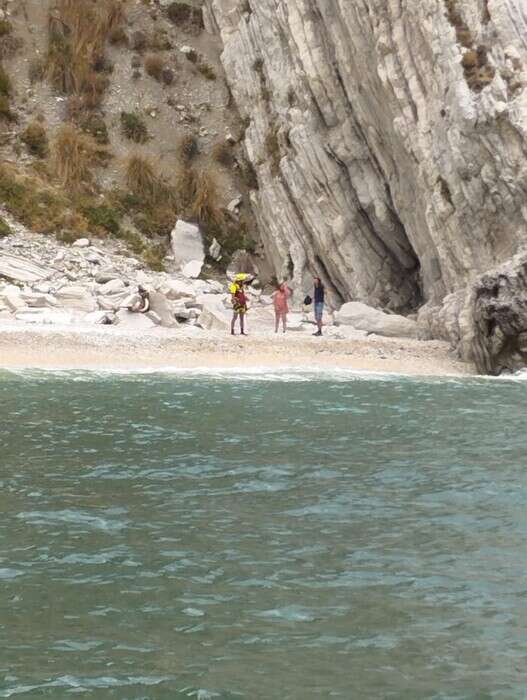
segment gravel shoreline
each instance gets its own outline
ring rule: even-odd
[[[158,328],[142,333],[122,330],[109,326],[83,328],[22,326],[18,324],[0,324],[0,367],[12,369],[59,369],[128,370],[204,368],[256,368],[261,367],[311,369],[348,369],[416,375],[469,375],[474,373],[473,367],[454,358],[447,343],[439,341],[424,341],[373,336],[358,339],[316,338],[292,332],[285,335],[257,332],[247,337],[221,335],[195,329],[177,330]]]

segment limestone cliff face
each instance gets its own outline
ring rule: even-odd
[[[267,251],[278,273],[292,272],[297,285],[317,271],[331,287],[335,301],[358,299],[376,306],[406,310],[427,304],[423,317],[439,334],[460,335],[456,320],[442,324],[440,315],[429,311],[442,305],[445,297],[468,287],[486,270],[514,256],[527,236],[527,6],[520,0],[207,0],[208,27],[220,33],[224,44],[223,62],[236,104],[247,121],[246,148],[258,176],[259,188],[252,197]],[[461,309],[448,298],[448,309]]]

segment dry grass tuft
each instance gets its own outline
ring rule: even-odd
[[[22,140],[26,145],[30,153],[36,157],[43,158],[47,156],[49,148],[47,135],[43,126],[38,121],[34,121],[29,123],[22,135]]]
[[[13,35],[12,26],[8,19],[0,20],[0,59],[12,57],[23,45],[23,41],[19,38]]]
[[[42,233],[49,233],[58,231],[63,225],[68,205],[66,198],[60,195],[38,178],[20,175],[15,167],[0,163],[0,199],[7,211],[29,228]]]
[[[90,186],[93,180],[93,167],[100,164],[103,150],[92,137],[81,131],[71,124],[65,124],[58,130],[52,146],[52,158],[54,172],[63,186],[74,191]]]
[[[11,80],[0,63],[0,120],[9,121],[14,121],[15,117],[11,110],[9,99],[12,91]]]
[[[149,138],[148,130],[145,122],[141,116],[136,112],[132,113],[123,111],[120,116],[121,126],[121,130],[124,136],[130,140],[142,144],[147,142]]]
[[[181,138],[177,146],[177,152],[179,159],[183,164],[188,165],[198,155],[199,151],[198,142],[196,136],[192,134],[188,134]]]
[[[152,270],[160,272],[164,272],[164,259],[166,255],[166,247],[162,244],[156,244],[148,247],[143,254],[143,260],[147,266]]]
[[[0,38],[4,38],[12,32],[12,26],[11,24],[8,20],[4,19],[0,21]]]
[[[462,60],[462,64],[464,71],[466,81],[470,88],[475,92],[479,93],[488,85],[492,82],[495,76],[495,69],[488,61],[488,55],[487,50],[484,46],[480,46],[476,49],[470,49],[464,53]]]
[[[0,96],[9,97],[12,90],[11,81],[9,77],[5,71],[2,65],[0,63]]]
[[[0,238],[4,238],[12,234],[12,231],[10,227],[5,220],[1,217],[0,218]]]
[[[128,46],[129,42],[129,38],[126,32],[123,27],[117,27],[109,32],[108,39],[109,43],[114,46]]]
[[[209,168],[201,171],[192,177],[192,198],[190,204],[190,215],[194,218],[205,228],[219,226],[223,221],[223,211],[220,205],[220,195],[217,175],[213,169]]]
[[[200,33],[204,28],[203,14],[201,8],[196,8],[184,2],[172,2],[167,9],[167,14],[170,20],[185,32],[196,35]]]
[[[162,179],[156,175],[154,167],[151,161],[147,158],[139,154],[133,154],[128,159],[126,165],[126,185],[129,190],[142,201],[152,204],[165,200],[170,200],[170,193],[169,189]]]
[[[165,64],[162,57],[157,54],[151,53],[145,57],[144,65],[146,73],[158,81],[162,80]]]
[[[234,163],[234,156],[232,146],[228,142],[224,141],[220,141],[215,144],[212,149],[212,158],[219,164],[225,167],[231,167]]]
[[[110,142],[108,131],[104,118],[100,115],[94,113],[92,114],[87,114],[82,117],[78,124],[81,129],[92,137],[99,145],[104,146],[109,144]]]
[[[106,42],[118,31],[124,19],[124,2],[120,0],[93,0],[89,3],[76,0],[57,0],[49,19],[49,38],[45,72],[48,79],[58,92],[70,95],[75,94],[83,96],[84,108],[89,109],[99,106],[108,83],[104,77],[97,75],[97,71],[106,65],[104,55]]]
[[[208,80],[214,81],[217,77],[214,70],[208,63],[200,61],[197,65],[197,70]]]

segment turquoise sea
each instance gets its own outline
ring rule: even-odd
[[[40,372],[0,374],[0,474],[0,698],[78,698],[140,700],[265,698],[278,699],[522,700],[527,697],[527,384],[521,380],[389,378],[338,373],[261,373],[108,374]]]

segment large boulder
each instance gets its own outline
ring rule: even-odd
[[[27,304],[23,299],[20,292],[21,291],[16,288],[11,287],[2,293],[2,300],[5,307],[10,311],[14,313],[23,309],[27,308]]]
[[[172,327],[177,325],[173,311],[169,302],[164,295],[158,292],[150,292],[150,309],[160,318],[160,324],[166,327]]]
[[[343,305],[335,314],[335,322],[339,325],[346,325],[351,326],[357,330],[361,330],[383,336],[396,337],[417,338],[419,335],[419,329],[416,322],[399,315],[393,314],[389,314],[360,302],[350,302]]]
[[[5,277],[11,280],[27,283],[36,282],[50,277],[53,273],[52,269],[38,264],[22,256],[3,253],[0,256],[0,277]]]
[[[179,219],[171,233],[171,244],[174,260],[181,270],[187,269],[187,277],[196,277],[200,274],[205,258],[205,251],[202,234],[200,228],[193,224],[180,220]]]
[[[80,285],[68,285],[61,288],[56,292],[55,297],[59,306],[90,312],[96,310],[97,306],[96,302],[92,294],[85,288]]]
[[[203,261],[197,260],[192,260],[182,266],[181,271],[185,277],[194,279],[198,277],[201,273],[203,265]]]
[[[23,301],[30,307],[34,308],[38,308],[53,307],[57,306],[57,302],[54,296],[50,294],[46,294],[34,292],[23,292],[20,296]]]
[[[221,295],[202,295],[200,299],[203,309],[199,317],[198,325],[205,330],[221,332],[224,332],[230,328],[231,315],[225,307],[223,301],[225,296]]]
[[[195,296],[195,290],[192,282],[184,281],[176,279],[169,279],[160,286],[158,287],[158,291],[170,300],[177,300],[182,298]]]
[[[100,286],[97,291],[99,295],[100,294],[104,296],[123,293],[121,292],[127,291],[127,287],[125,283],[120,279],[113,278],[113,279],[107,281]]]
[[[527,253],[520,253],[510,261],[485,274],[476,280],[468,295],[465,308],[459,317],[461,334],[470,349],[468,359],[473,359],[479,372],[496,375],[508,371],[514,371],[527,367]]]
[[[147,317],[145,314],[130,312],[126,310],[121,310],[116,315],[116,321],[122,329],[138,331],[149,330],[153,328],[157,325],[154,321]]]

